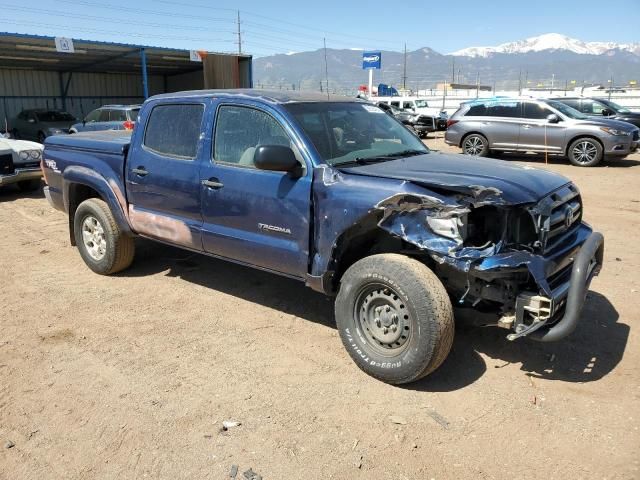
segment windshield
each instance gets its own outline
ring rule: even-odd
[[[293,103],[285,106],[312,142],[324,161],[333,166],[355,162],[389,159],[405,155],[429,153],[428,148],[399,122],[376,106],[354,102],[321,102],[317,103]]]
[[[573,108],[565,104],[558,101],[550,100],[545,103],[559,111],[566,116],[573,119],[588,119],[588,116]]]
[[[599,99],[598,101],[613,110],[617,113],[621,113],[625,114],[627,113],[631,113],[631,112],[628,108],[623,107],[616,103],[608,100],[603,100]]]
[[[49,122],[75,121],[75,119],[72,115],[66,112],[56,111],[48,111],[44,112],[37,112],[38,121]]]
[[[426,100],[415,100],[415,104],[417,108],[428,108],[428,104]]]

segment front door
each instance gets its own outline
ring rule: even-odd
[[[303,278],[308,270],[311,192],[311,168],[295,148],[294,134],[282,116],[275,111],[250,103],[229,105],[221,102],[217,109],[210,160],[202,163],[201,184],[204,250],[212,254],[293,276]],[[287,173],[259,170],[253,163],[254,152],[259,145],[279,145],[292,146],[304,168],[302,176],[297,178]]]
[[[126,179],[129,207],[129,218],[134,231],[140,234],[166,242],[202,251],[201,232],[202,223],[200,197],[200,179],[199,174],[201,158],[206,155],[202,145],[205,126],[204,117],[205,103],[176,103],[156,104],[141,125],[146,125],[146,129],[137,130],[127,162]]]
[[[519,145],[518,149],[521,151],[528,151],[558,153],[563,153],[566,131],[566,127],[561,118],[559,123],[551,123],[546,119],[550,115],[555,113],[540,103],[530,102],[524,102],[523,115],[523,121],[520,127]]]

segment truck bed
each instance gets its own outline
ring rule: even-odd
[[[98,151],[109,154],[123,155],[130,144],[131,136],[132,131],[116,130],[105,130],[107,131],[84,132],[68,135],[55,135],[47,138],[46,143],[47,147],[60,147],[64,149],[75,149],[91,151]]]

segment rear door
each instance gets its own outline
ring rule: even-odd
[[[493,148],[505,150],[517,150],[520,132],[521,114],[521,102],[514,100],[501,100],[499,101],[488,101],[484,104],[485,110],[483,116],[479,116],[476,120],[480,123],[479,129],[487,138],[489,142],[489,148]]]
[[[218,102],[209,160],[204,162],[200,172],[203,224],[203,245],[206,252],[263,268],[302,278],[308,272],[309,241],[311,206],[311,164],[303,158],[295,146],[298,141],[291,127],[281,114],[268,106],[235,100],[233,104]],[[291,145],[304,167],[304,176],[297,178],[287,173],[259,170],[253,163],[253,155],[258,145]]]
[[[547,119],[548,116],[555,113],[551,109],[540,103],[534,102],[523,102],[523,121],[520,132],[519,147],[519,151],[531,151],[557,153],[563,152],[566,133],[566,125],[559,116],[560,120],[558,123],[550,123]]]
[[[200,196],[200,161],[209,154],[204,151],[202,143],[206,126],[204,114],[209,101],[172,101],[165,103],[158,102],[144,112],[145,118],[141,118],[144,128],[136,131],[126,163],[126,181],[130,222],[135,232],[146,236],[195,250],[202,250],[201,232],[202,224]]]

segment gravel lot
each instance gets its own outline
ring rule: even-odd
[[[458,324],[452,354],[433,376],[406,387],[392,387],[367,377],[351,363],[335,331],[331,301],[291,280],[140,240],[133,268],[114,277],[93,275],[69,244],[66,216],[50,208],[41,193],[26,196],[13,189],[0,190],[0,299],[3,310],[0,325],[0,479],[227,478],[232,465],[239,465],[239,475],[250,467],[267,479],[455,479],[468,478],[623,479],[640,478],[640,340],[637,327],[640,323],[640,256],[637,250],[640,221],[640,154],[590,170],[571,167],[565,161],[526,156],[527,164],[556,171],[573,179],[583,192],[586,219],[606,235],[605,269],[594,281],[579,331],[558,344],[541,344],[526,340],[507,342],[504,330]],[[222,420],[237,420],[242,424],[221,433]],[[440,138],[427,140],[431,147],[447,149]]]

